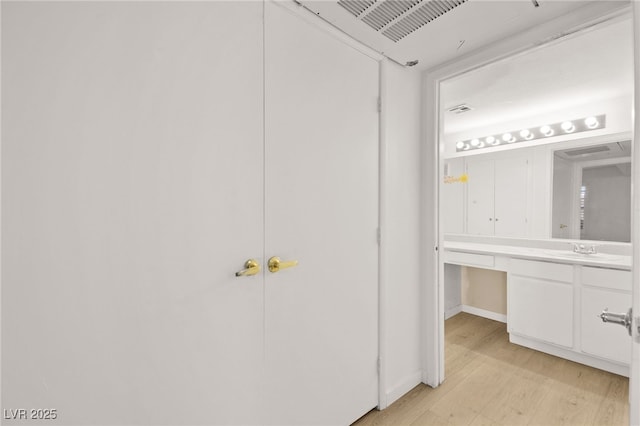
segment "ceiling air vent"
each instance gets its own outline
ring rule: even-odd
[[[338,4],[357,17],[368,8],[376,2],[376,0],[340,0]]]
[[[448,109],[448,112],[459,114],[470,111],[473,109],[469,105],[465,104],[461,104],[456,106],[455,106]]]
[[[358,19],[362,21],[391,40],[397,42],[423,26],[469,0],[341,0],[337,3]]]
[[[606,145],[603,145],[599,146],[585,148],[565,151],[565,154],[570,157],[579,155],[592,154],[601,152],[610,151],[610,148]]]

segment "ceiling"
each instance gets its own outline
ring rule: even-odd
[[[633,91],[633,61],[632,28],[630,19],[622,18],[598,26],[531,51],[486,66],[441,83],[441,95],[445,134],[453,134],[475,128],[535,115],[551,110],[559,110],[624,96],[631,98]],[[467,105],[472,110],[458,114],[447,110],[462,104]]]
[[[595,3],[610,5],[611,9],[618,8],[629,1],[602,0],[598,2],[579,0],[389,0],[295,0],[347,34],[373,49],[403,65],[418,60],[416,68],[425,70],[466,55],[482,47],[579,9]]]

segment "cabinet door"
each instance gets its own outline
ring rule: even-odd
[[[263,275],[238,278],[233,276],[250,256],[261,260],[263,245],[263,149],[262,4],[255,2],[19,2],[2,5],[2,386],[3,408],[57,408],[57,424],[259,424],[263,336]]]
[[[495,161],[495,236],[509,236],[514,237],[527,235],[528,189],[528,159],[525,157],[516,157],[512,158],[500,159]]]
[[[610,312],[621,313],[626,312],[631,305],[631,295],[628,293],[588,287],[582,287],[581,314],[581,343],[582,351],[594,355],[614,361],[630,365],[631,357],[631,341],[626,328],[612,324],[603,323],[598,315],[607,307]]]
[[[350,424],[378,404],[378,359],[378,279],[376,230],[378,225],[378,116],[376,103],[378,94],[378,63],[323,31],[306,23],[281,6],[266,2],[266,211],[266,257],[278,256],[285,260],[298,260],[298,266],[275,273],[266,272],[265,286],[266,296],[265,328],[267,380],[265,384],[266,424]]]
[[[467,193],[467,233],[478,235],[494,235],[494,160],[484,159],[472,158],[467,161],[467,172],[468,176]]]
[[[521,276],[510,273],[508,283],[508,324],[509,332],[570,348],[573,346],[573,285],[568,283],[561,283],[539,278]]]

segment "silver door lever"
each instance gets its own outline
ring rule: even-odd
[[[608,323],[613,323],[623,325],[628,330],[630,337],[632,334],[632,330],[631,326],[632,320],[632,308],[626,313],[612,313],[608,312],[608,308],[605,308],[599,316],[603,322]]]

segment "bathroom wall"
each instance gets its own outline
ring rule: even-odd
[[[449,318],[462,311],[462,307],[461,276],[463,267],[458,265],[448,264],[444,264],[444,280],[445,284],[444,288],[445,310],[445,319]]]
[[[468,267],[463,267],[461,271],[461,282],[463,310],[472,313],[476,310],[486,311],[489,317],[493,314],[493,319],[502,320],[506,323],[507,305],[507,276],[506,272]]]

